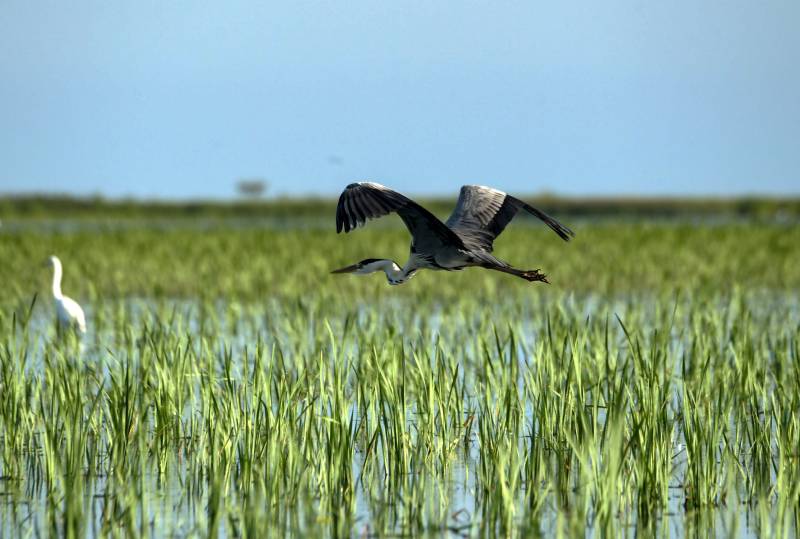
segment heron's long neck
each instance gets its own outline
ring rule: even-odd
[[[52,285],[52,291],[54,298],[59,299],[63,297],[61,289],[62,267],[60,263],[56,262],[54,265],[54,269]]]
[[[419,268],[414,258],[410,258],[404,267],[400,268],[397,264],[392,261],[388,261],[389,263],[383,268],[387,276],[387,279],[393,284],[399,284],[403,283],[412,277]]]
[[[356,273],[364,274],[368,274],[382,270],[385,274],[390,284],[400,284],[404,282],[419,268],[410,262],[404,267],[400,268],[393,260],[383,259],[378,259],[365,264]]]
[[[396,281],[405,279],[405,273],[404,269],[400,268],[394,261],[390,260],[381,260],[379,263],[379,269],[382,269],[385,273],[388,279]]]
[[[361,274],[368,274],[379,271],[383,271],[391,284],[397,284],[404,281],[406,278],[406,272],[397,265],[394,261],[386,259],[379,259],[368,263],[362,266],[357,272]]]

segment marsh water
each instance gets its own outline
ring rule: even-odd
[[[120,366],[119,349],[135,355],[156,335],[173,345],[191,348],[195,355],[229,356],[249,365],[235,365],[232,376],[237,377],[253,369],[253,348],[269,343],[273,362],[276,354],[315,354],[326,340],[339,348],[335,357],[368,354],[357,339],[346,337],[357,326],[390,326],[410,350],[439,349],[485,326],[486,311],[460,312],[454,324],[452,312],[442,305],[411,316],[390,314],[412,312],[402,301],[392,301],[378,313],[373,305],[361,304],[343,317],[320,316],[309,309],[307,328],[288,323],[287,306],[275,300],[255,305],[215,303],[210,305],[184,300],[151,300],[133,297],[95,309],[87,305],[90,332],[79,340],[56,335],[48,298],[38,299],[23,333],[18,330],[18,339],[26,339],[25,369],[31,379],[40,377],[55,347],[87,377],[104,381]],[[713,507],[689,507],[684,486],[687,458],[683,433],[676,429],[672,437],[671,482],[667,506],[651,515],[643,526],[642,514],[622,512],[616,516],[625,535],[638,535],[637,530],[672,536],[756,537],[764,533],[764,519],[777,518],[771,511],[757,511],[744,493]],[[169,464],[148,461],[137,485],[139,530],[155,537],[203,535],[209,529],[209,488],[205,474],[192,473],[177,449],[164,457]],[[476,471],[480,467],[482,444],[474,432],[461,442],[446,470],[422,479],[425,517],[417,532],[468,536],[495,532],[480,525],[485,501]],[[0,477],[2,534],[44,536],[59,528],[63,500],[53,500],[37,464],[43,444],[29,448],[27,471],[22,478]],[[351,464],[354,481],[353,511],[349,528],[354,536],[409,533],[408,524],[402,517],[402,502],[381,477],[362,478],[367,447],[356,447]],[[626,342],[625,322],[634,323],[641,334],[652,334],[663,320],[659,299],[647,296],[607,298],[595,295],[566,295],[557,301],[562,314],[573,320],[604,319],[615,342]],[[778,336],[786,327],[800,327],[800,298],[765,290],[733,301],[720,298],[716,308],[727,313],[730,320],[738,318],[733,308],[748,313],[749,322]],[[511,303],[492,307],[497,312],[507,308],[518,313],[514,346],[497,353],[519,363],[519,369],[535,368],[537,343],[546,339],[545,328],[534,312]],[[86,535],[95,537],[109,532],[101,523],[108,517],[110,491],[105,474],[86,469],[82,490]],[[476,340],[457,346],[464,389],[464,420],[475,414],[477,386],[468,365],[481,363],[481,343]],[[676,297],[667,353],[679,359],[692,347],[693,334],[681,328],[691,327],[691,310],[682,305],[686,301]],[[550,500],[537,519],[537,532],[545,536],[565,532],[559,520],[571,504]],[[294,514],[299,523],[319,510],[313,495],[303,503],[289,502],[279,510]],[[201,411],[190,401],[180,420],[187,424]],[[529,401],[523,414],[532,432],[537,419]],[[415,437],[416,415],[412,407],[407,418],[410,436]],[[547,487],[528,484],[519,492],[515,503],[526,504],[524,490]],[[723,344],[736,326],[732,321],[722,331]],[[676,412],[680,409],[680,393],[676,391],[670,405]],[[347,411],[358,423],[360,410],[356,403]],[[680,377],[681,362],[675,361],[671,376]],[[228,503],[235,505],[240,492],[232,489]],[[114,319],[125,319],[125,332],[114,326]],[[586,533],[594,534],[589,510]],[[524,451],[530,433],[517,441]],[[518,378],[519,392],[525,394],[522,377]],[[599,423],[605,422],[603,409],[599,411]],[[415,474],[427,474],[424,466]]]
[[[64,221],[4,222],[0,239],[0,447],[0,535],[5,536],[417,536],[796,536],[800,519],[800,284],[798,227],[786,222],[678,221],[576,222],[577,239],[568,245],[524,221],[506,231],[497,252],[518,264],[537,263],[553,276],[553,286],[533,286],[484,271],[424,272],[402,287],[388,287],[383,276],[330,276],[329,269],[371,256],[406,256],[409,241],[405,229],[380,222],[346,239],[331,232],[329,219],[292,222],[276,219]],[[90,330],[82,337],[56,329],[47,273],[37,262],[57,252],[66,264],[64,290],[84,306]]]

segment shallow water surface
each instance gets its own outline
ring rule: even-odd
[[[797,533],[798,433],[797,339],[800,317],[797,295],[752,291],[697,300],[677,296],[671,304],[645,295],[608,299],[593,295],[551,294],[532,303],[513,298],[493,304],[428,305],[423,313],[399,300],[379,310],[372,305],[294,304],[271,299],[258,304],[131,299],[86,306],[91,331],[81,340],[55,334],[47,302],[37,304],[29,321],[5,332],[2,378],[3,423],[0,513],[3,535],[30,528],[34,535],[133,533],[157,536],[293,534],[354,535],[439,534],[464,535],[645,534],[739,537]]]

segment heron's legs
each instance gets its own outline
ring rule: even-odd
[[[549,284],[545,274],[541,273],[538,269],[530,270],[521,270],[511,267],[487,265],[486,268],[510,274],[524,279],[530,282],[540,281]]]

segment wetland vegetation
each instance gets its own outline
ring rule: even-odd
[[[366,228],[347,238],[334,234],[332,205],[328,226],[235,226],[221,219],[208,226],[76,228],[5,227],[0,238],[0,535],[61,536],[369,536],[432,535],[475,536],[689,535],[794,536],[800,524],[800,227],[786,222],[578,222],[570,245],[533,220],[516,220],[496,243],[497,255],[521,267],[540,267],[552,281],[549,286],[477,269],[451,273],[423,271],[407,284],[390,288],[381,274],[364,277],[329,275],[329,270],[375,255],[404,261],[409,239],[399,220]],[[56,336],[47,273],[40,262],[57,253],[64,264],[64,291],[84,305],[90,330],[82,339]]]

